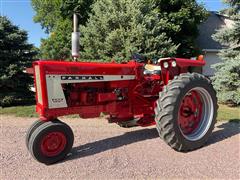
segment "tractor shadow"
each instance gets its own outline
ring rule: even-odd
[[[240,134],[240,119],[232,119],[228,121],[216,126],[215,129],[217,128],[218,129],[214,131],[207,142],[206,146],[217,143],[218,142],[222,141],[233,136]]]
[[[96,141],[91,143],[87,143],[87,144],[74,147],[66,160],[70,160],[84,157],[100,153],[108,150],[117,148],[134,143],[141,141],[157,138],[159,138],[158,132],[157,132],[156,128],[153,128],[149,129],[142,129],[125,133],[121,135]]]
[[[159,138],[156,128],[153,128],[149,129],[142,129],[134,131],[128,132],[124,134],[117,136],[100,140],[90,143],[86,143],[88,144],[78,146],[73,148],[71,152],[68,156],[63,162],[66,161],[85,157],[100,153],[108,150],[118,148],[122,146],[127,145],[141,141],[157,138]],[[217,130],[214,131],[207,142],[207,144],[202,148],[209,146],[209,145],[217,143],[233,136],[240,134],[240,121],[235,119],[236,120],[232,120],[228,121],[216,126]]]

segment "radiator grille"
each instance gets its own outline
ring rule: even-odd
[[[42,92],[41,85],[40,74],[40,70],[39,65],[36,65],[35,68],[35,78],[36,84],[37,98],[38,103],[43,104],[42,99]]]

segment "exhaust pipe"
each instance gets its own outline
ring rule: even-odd
[[[76,59],[80,57],[79,51],[79,47],[80,33],[78,30],[78,17],[76,13],[74,13],[73,18],[73,25],[72,40],[72,56],[74,61],[78,60]]]

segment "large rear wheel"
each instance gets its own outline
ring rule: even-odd
[[[191,74],[187,72],[186,74],[182,74],[176,77],[165,86],[164,91],[160,93],[155,110],[155,120],[157,124],[157,128],[160,136],[164,141],[174,149],[178,151],[188,151],[196,149],[204,145],[211,133],[214,127],[216,121],[217,109],[217,101],[216,94],[209,80],[202,75],[195,73]]]

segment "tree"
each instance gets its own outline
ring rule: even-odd
[[[45,32],[50,34],[50,36],[49,37],[45,39],[41,39],[40,53],[39,56],[42,59],[59,59],[68,58],[70,57],[71,41],[72,24],[71,20],[67,18],[65,20],[61,15],[61,7],[63,3],[63,0],[54,0],[50,1],[46,0],[32,0],[32,4],[33,8],[36,12],[36,14],[34,17],[34,21],[41,24],[42,28],[43,28],[47,31]]]
[[[91,12],[91,6],[95,0],[66,0],[62,2],[60,10],[61,12],[61,16],[65,18],[67,17],[67,18],[71,19],[73,14],[74,13],[78,14],[79,18],[79,21],[82,25],[86,23],[89,17],[89,13]]]
[[[65,20],[61,19],[63,20],[58,20],[58,24],[56,25],[55,26],[54,30],[51,32],[49,37],[45,39],[41,39],[40,54],[41,55],[39,55],[41,59],[54,59],[58,60],[65,59],[69,59],[71,56],[71,41],[72,23],[67,19]]]
[[[31,65],[33,58],[36,54],[36,52],[33,47],[33,45],[27,43],[27,35],[26,31],[21,30],[16,26],[11,23],[5,16],[0,16],[0,65],[1,63],[0,70],[0,90],[1,88],[0,97],[0,105],[3,106],[13,105],[20,104],[32,101],[34,97],[30,90],[30,85],[32,81],[31,77],[27,74],[23,72],[24,68]]]
[[[46,31],[48,33],[56,31],[56,30],[59,25],[64,20],[68,20],[72,21],[72,17],[73,13],[75,13],[79,14],[80,19],[79,20],[80,24],[85,24],[88,18],[88,13],[89,13],[91,9],[90,7],[94,1],[95,0],[50,0],[52,1],[46,0],[32,0],[32,6],[35,11],[36,11],[36,15],[34,17],[34,21],[41,24],[42,28],[44,28]]]
[[[217,92],[218,96],[220,102],[233,104],[236,105],[240,105],[240,0],[225,0],[224,2],[228,4],[230,7],[220,12],[225,13],[223,14],[230,16],[235,22],[232,28],[224,27],[218,30],[216,34],[213,35],[213,38],[227,48],[220,51],[219,56],[221,58],[221,62],[213,66],[216,70],[215,76],[213,78],[213,84]]]
[[[32,0],[32,6],[35,11],[36,11],[36,15],[34,17],[34,21],[40,23],[43,28],[45,28],[46,32],[48,33],[52,31],[58,22],[59,18],[61,18],[61,13],[60,8],[63,0],[50,0],[52,1],[46,0]]]
[[[162,31],[167,33],[167,36],[171,38],[174,43],[179,45],[176,56],[186,57],[188,58],[196,56],[200,52],[195,43],[195,41],[198,35],[198,25],[202,22],[206,20],[208,16],[208,13],[202,5],[197,3],[196,0],[153,0],[154,3],[159,15],[159,19],[163,19],[166,20],[166,23],[162,24]]]
[[[73,12],[79,14],[80,18],[80,24],[83,25],[81,31],[83,35],[81,43],[84,57],[88,58],[103,59],[111,59],[111,56],[120,59],[129,58],[131,53],[138,52],[145,54],[151,57],[155,56],[159,57],[159,55],[164,56],[177,55],[183,57],[188,57],[195,56],[198,52],[194,42],[198,32],[197,25],[206,18],[207,14],[203,7],[197,4],[195,0],[132,0],[134,1],[126,0],[122,1],[104,0],[102,2],[99,0],[54,0],[50,1],[44,0],[32,0],[32,5],[36,12],[35,21],[41,23],[42,27],[54,35],[42,41],[41,52],[43,58],[49,58],[70,57],[70,38],[72,22],[72,16]],[[108,31],[102,34],[98,30],[102,27],[95,27],[94,22],[98,25],[108,27]],[[92,43],[96,37],[99,40],[108,38],[108,41],[104,43]],[[112,10],[115,14],[110,14],[107,10]],[[66,30],[62,31],[63,24],[65,24]],[[123,23],[121,29],[117,24]],[[65,34],[68,38],[62,39]],[[56,50],[50,50],[52,46]],[[101,19],[106,17],[105,22]],[[56,42],[60,39],[62,43]],[[129,11],[138,13],[137,15]],[[114,41],[117,40],[119,45]],[[116,15],[121,15],[116,18]],[[88,33],[88,30],[93,31]],[[106,14],[110,15],[108,18]],[[118,37],[119,32],[121,35]],[[61,56],[57,53],[60,52]]]
[[[206,18],[207,14],[204,8],[196,3],[195,0],[144,0],[98,0],[93,5],[89,20],[85,25],[80,27],[82,35],[81,42],[83,46],[83,54],[85,58],[104,59],[109,59],[113,58],[118,60],[129,59],[132,53],[140,53],[152,58],[177,55],[183,57],[190,57],[197,54],[197,49],[194,42],[197,35],[198,34],[197,25]]]
[[[222,14],[226,14],[230,16],[233,15],[233,16],[239,13],[240,7],[240,1],[238,0],[222,0],[225,4],[229,5],[229,7],[225,9],[224,8],[221,12]]]
[[[78,14],[80,18],[79,20],[80,24],[85,24],[88,18],[88,14],[90,10],[90,7],[94,0],[50,0],[52,1],[46,0],[32,0],[32,4],[33,8],[36,12],[36,14],[34,17],[34,21],[41,24],[42,28],[44,28],[50,35],[47,39],[42,39],[41,43],[40,52],[40,58],[45,59],[67,59],[71,58],[71,43],[72,21],[72,16],[74,12]]]

